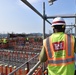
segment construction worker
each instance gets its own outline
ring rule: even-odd
[[[5,38],[3,38],[3,44],[6,44],[7,43],[7,39]]]
[[[39,60],[40,62],[44,62],[48,61],[48,67],[47,65],[48,75],[74,75],[75,70],[75,66],[74,51],[76,54],[76,50],[75,41],[76,41],[73,35],[65,34],[65,26],[66,24],[63,18],[59,17],[57,17],[53,20],[52,24],[53,30],[54,33],[50,36],[43,40],[43,46],[39,56]]]
[[[29,40],[28,36],[26,39],[27,43]]]
[[[0,37],[0,45],[2,43],[2,39]]]

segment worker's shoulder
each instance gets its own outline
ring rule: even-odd
[[[49,36],[47,37],[42,41],[45,41],[51,37],[52,36]]]
[[[65,33],[65,34],[69,36],[76,37],[74,35]]]
[[[47,38],[46,38],[42,40],[44,41],[42,42],[45,42]]]
[[[70,37],[70,36],[74,39],[75,39],[76,42],[76,37],[75,36],[71,34],[66,34]]]

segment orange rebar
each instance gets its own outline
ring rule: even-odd
[[[20,67],[19,71],[19,75],[22,75],[22,69]]]
[[[3,74],[3,64],[0,64],[0,73]]]
[[[34,75],[38,75],[38,69],[36,69],[34,73],[36,74]]]
[[[5,65],[5,74],[8,75],[8,65]]]
[[[40,66],[38,68],[38,74],[36,75],[42,75],[42,70]]]
[[[9,66],[9,71],[12,72],[12,65]]]
[[[26,67],[25,70],[25,75],[28,73],[28,69]]]
[[[36,75],[34,72],[32,75]]]
[[[15,71],[16,67],[16,66],[13,67]],[[16,72],[13,74],[16,75]]]
[[[28,54],[25,54],[25,58],[29,59],[28,58]]]
[[[47,75],[47,70],[45,70],[44,73],[44,75]]]

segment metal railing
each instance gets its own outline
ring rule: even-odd
[[[28,72],[29,70],[29,62],[36,58],[38,58],[39,54],[36,55],[32,58],[27,61],[23,64],[14,70],[10,73],[7,75],[15,75],[13,74],[17,72],[15,71],[17,71],[21,68],[23,68],[26,64],[27,66]],[[39,61],[37,65],[41,64],[40,63]],[[37,62],[36,61],[36,63],[37,63]],[[35,65],[35,64],[34,63],[34,65]]]
[[[38,63],[26,74],[28,75],[32,75],[33,73],[36,69],[36,67],[37,69],[40,64],[40,61],[38,61]]]

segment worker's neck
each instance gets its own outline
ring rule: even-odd
[[[65,32],[65,31],[54,29],[53,30],[54,33]]]

